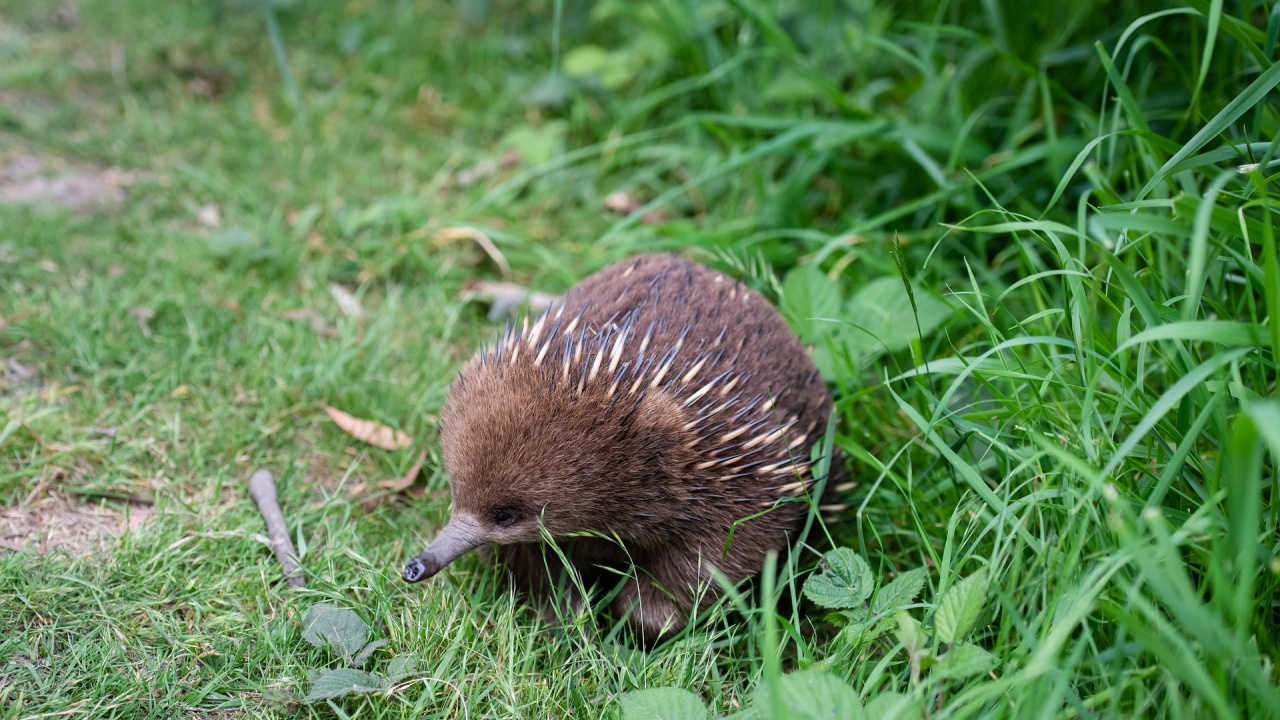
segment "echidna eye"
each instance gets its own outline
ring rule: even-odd
[[[504,527],[509,526],[515,522],[516,516],[514,512],[508,509],[502,509],[495,512],[494,516],[494,520],[497,525]]]

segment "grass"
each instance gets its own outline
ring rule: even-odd
[[[148,522],[99,553],[0,553],[0,706],[5,717],[84,716],[590,717],[616,715],[623,692],[671,686],[692,690],[719,716],[751,705],[755,687],[781,688],[780,670],[824,669],[867,702],[903,693],[925,717],[1277,717],[1280,407],[1275,399],[1280,279],[1274,232],[1279,14],[1255,1],[884,4],[844,2],[457,3],[84,2],[73,28],[51,23],[55,3],[0,0],[0,153],[142,172],[122,208],[88,215],[0,204],[0,357],[34,370],[36,383],[0,375],[0,504],[20,511],[34,492],[123,508],[130,497],[155,504]],[[485,230],[520,283],[557,293],[607,263],[642,250],[678,248],[749,281],[779,301],[816,352],[838,401],[837,443],[859,483],[829,541],[864,555],[878,579],[927,568],[925,589],[896,630],[871,638],[854,612],[823,611],[800,592],[825,544],[797,554],[687,637],[645,653],[587,617],[559,630],[538,625],[473,558],[423,587],[399,583],[398,566],[430,537],[449,510],[433,422],[455,368],[495,329],[480,306],[459,299],[469,280],[504,276],[482,248],[435,232],[462,224]],[[411,656],[421,672],[385,691],[304,705],[311,671],[344,666],[341,656],[301,640],[302,617],[318,601],[353,609],[384,640],[368,670]],[[286,590],[244,483],[258,466],[273,468],[309,581],[305,591]],[[983,569],[979,614],[965,640],[999,661],[989,672],[946,674],[948,592]],[[416,447],[390,453],[358,444],[327,421],[325,404],[406,430]],[[391,497],[369,510],[346,489],[403,474],[425,450],[426,499]],[[526,160],[464,185],[458,173],[515,149]],[[605,212],[602,199],[622,189],[643,205],[623,218]],[[344,315],[329,289],[338,283],[361,299],[363,316]],[[220,228],[197,223],[199,207],[217,205]]]

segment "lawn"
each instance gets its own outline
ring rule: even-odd
[[[871,0],[458,1],[142,0],[0,0],[0,717],[206,717],[1262,718],[1280,716],[1280,404],[1276,398],[1280,270],[1275,238],[1280,9],[1250,0],[875,3]],[[547,625],[513,599],[499,575],[470,556],[421,586],[402,583],[398,572],[449,516],[435,420],[455,371],[501,328],[477,281],[557,293],[614,260],[672,249],[740,278],[778,303],[830,382],[839,417],[828,437],[855,485],[795,549],[673,641],[643,650],[604,613]],[[307,585],[287,586],[246,483],[256,468],[271,469]],[[344,433],[327,407],[406,433],[409,446],[385,450]],[[347,628],[345,641],[320,642],[315,629]]]

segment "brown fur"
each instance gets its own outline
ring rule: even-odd
[[[539,601],[547,599],[546,573],[539,522],[570,555],[575,570],[586,580],[617,581],[606,569],[635,572],[611,603],[648,641],[682,625],[717,596],[713,566],[735,583],[758,572],[768,551],[781,551],[797,530],[808,504],[777,501],[805,494],[811,448],[825,430],[831,403],[824,383],[790,326],[764,298],[729,277],[671,254],[636,257],[593,274],[571,290],[563,301],[469,361],[452,387],[440,421],[444,461],[451,480],[454,510],[474,517],[522,589]],[[570,537],[585,532],[617,539]]]

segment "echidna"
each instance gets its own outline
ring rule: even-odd
[[[671,255],[645,255],[605,268],[574,287],[561,301],[470,359],[451,388],[440,421],[443,456],[452,491],[452,517],[442,531],[402,572],[408,583],[427,579],[473,547],[492,545],[520,588],[536,600],[548,599],[548,568],[557,569],[556,555],[541,546],[544,531],[554,538],[583,581],[616,583],[622,572],[631,576],[614,597],[610,606],[649,642],[689,620],[718,594],[713,567],[734,583],[759,572],[768,551],[782,550],[797,530],[808,505],[783,501],[805,494],[810,482],[810,448],[823,435],[832,405],[826,386],[798,338],[768,301],[739,282],[699,264]]]

